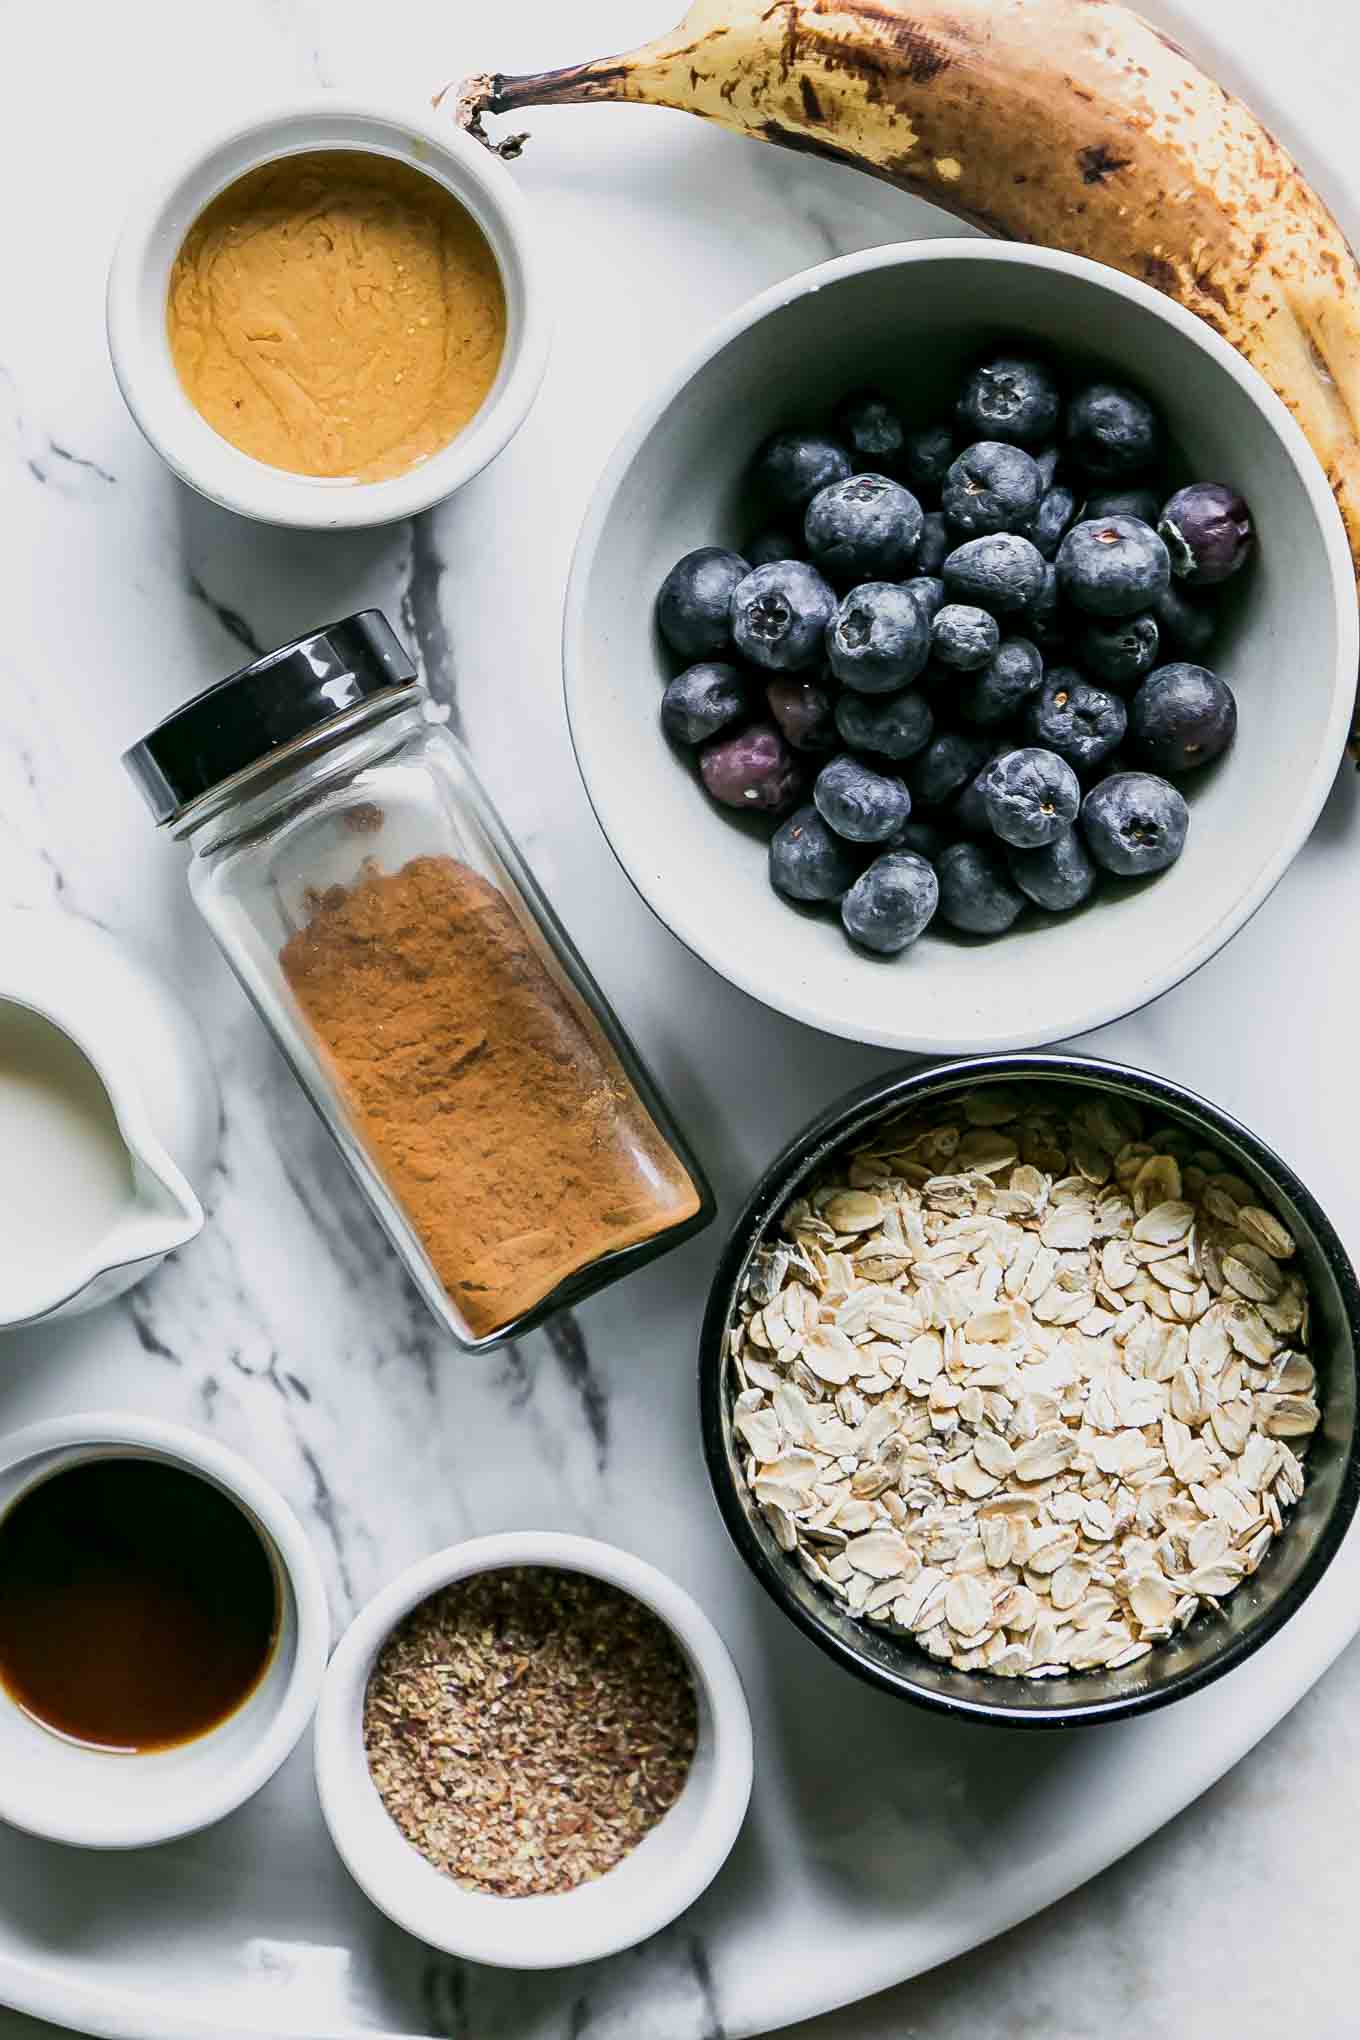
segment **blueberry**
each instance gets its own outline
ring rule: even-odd
[[[921,604],[904,584],[871,580],[856,587],[843,599],[825,635],[826,651],[832,671],[843,684],[869,694],[892,692],[915,679],[925,667],[930,653],[931,631]]]
[[[1163,778],[1135,770],[1107,778],[1088,793],[1081,808],[1081,826],[1089,851],[1099,866],[1120,877],[1134,877],[1162,871],[1175,862],[1183,849],[1189,825],[1189,810],[1180,793]]]
[[[1043,489],[1036,462],[1023,449],[998,441],[982,440],[967,449],[950,465],[942,490],[942,509],[952,529],[962,538],[973,538],[999,532],[1023,532],[1035,515]]]
[[[1083,618],[1074,640],[1074,655],[1084,670],[1100,683],[1124,691],[1136,684],[1157,663],[1160,635],[1156,619],[1150,611],[1120,619]]]
[[[801,535],[790,528],[770,527],[757,534],[744,548],[744,556],[752,568],[780,561],[803,558],[804,550]]]
[[[1044,675],[1043,659],[1036,646],[1022,637],[1013,637],[1002,641],[989,664],[963,682],[956,694],[956,707],[960,718],[973,727],[988,728],[998,726],[1013,717],[1042,684]]]
[[[992,748],[981,767],[953,801],[949,810],[949,821],[958,832],[969,837],[990,838],[993,833],[986,797],[990,776],[994,766],[1013,752],[1016,747],[1008,742]]]
[[[810,753],[831,751],[839,747],[834,715],[835,688],[801,674],[771,678],[764,691],[770,714],[788,743],[797,750]]]
[[[942,850],[936,866],[939,889],[939,916],[960,931],[981,935],[997,935],[1008,930],[1024,906],[1024,897],[1012,882],[996,854],[988,846],[970,842],[958,842]]]
[[[1105,617],[1124,617],[1146,609],[1170,583],[1170,560],[1164,542],[1152,528],[1136,520],[1116,517],[1081,521],[1069,530],[1061,544],[1056,559],[1059,586],[1064,596],[1085,613]]]
[[[918,600],[928,620],[932,620],[947,599],[944,581],[936,574],[923,572],[901,584]]]
[[[1031,848],[1052,842],[1075,822],[1081,803],[1081,790],[1075,773],[1066,761],[1049,750],[1038,747],[1022,747],[997,760],[990,771],[982,794],[988,818],[996,835],[1015,848]]]
[[[802,765],[773,724],[758,724],[734,735],[718,736],[709,741],[700,751],[700,774],[706,790],[717,802],[738,809],[774,814],[783,813],[797,801],[804,784]]]
[[[1073,489],[1065,483],[1058,482],[1046,489],[1026,532],[1046,561],[1053,559],[1064,535],[1077,516],[1078,498]]]
[[[927,808],[941,808],[965,787],[991,755],[991,746],[986,738],[965,732],[945,731],[936,735],[912,763],[907,778],[913,801]]]
[[[1106,383],[1095,383],[1079,391],[1069,404],[1066,422],[1066,449],[1079,468],[1095,479],[1113,483],[1139,477],[1157,465],[1163,451],[1163,432],[1159,414],[1140,394],[1128,388]]]
[[[1042,585],[1023,619],[1024,627],[1047,658],[1065,646],[1067,639],[1067,618],[1061,603],[1056,568],[1051,562],[1045,562]]]
[[[936,576],[955,541],[943,511],[929,511],[924,514],[922,534],[918,545],[915,563],[918,574],[922,576]]]
[[[954,457],[955,448],[953,430],[949,424],[941,423],[907,433],[904,452],[906,477],[914,489],[927,491],[938,490]]]
[[[1156,527],[1160,515],[1161,499],[1153,488],[1133,486],[1097,489],[1087,495],[1082,511],[1083,519],[1096,519],[1115,516],[1131,518]]]
[[[823,767],[814,784],[813,798],[819,812],[830,827],[848,841],[860,843],[883,843],[894,837],[910,814],[911,800],[903,780],[881,774],[845,752]]]
[[[906,823],[900,833],[900,847],[911,852],[934,864],[949,839],[942,828],[933,823],[912,818]]]
[[[801,806],[778,827],[770,841],[769,876],[775,889],[789,898],[804,902],[828,902],[837,900],[852,886],[859,868],[859,860],[851,849],[833,834],[812,805]]]
[[[848,452],[840,442],[816,431],[791,430],[777,433],[760,448],[753,463],[750,478],[755,490],[773,509],[800,514],[821,489],[850,475],[852,468]]]
[[[890,696],[867,697],[847,689],[836,702],[835,725],[844,743],[858,751],[867,751],[899,762],[914,756],[924,748],[933,734],[934,721],[930,705],[919,691],[911,688]]]
[[[918,938],[935,913],[939,899],[939,883],[931,863],[908,850],[894,850],[876,859],[849,889],[841,902],[841,918],[848,936],[864,947],[888,955],[899,953]]]
[[[1232,742],[1238,721],[1235,698],[1228,684],[1203,666],[1178,662],[1162,666],[1149,675],[1132,700],[1129,719],[1132,748],[1141,762],[1164,773],[1183,773],[1200,767],[1222,754]]]
[[[1172,568],[1177,578],[1195,586],[1212,586],[1229,578],[1244,566],[1255,540],[1249,508],[1240,494],[1225,485],[1196,482],[1176,492],[1163,508],[1157,527],[1170,553]]]
[[[732,665],[718,662],[700,662],[688,668],[669,683],[661,699],[661,721],[668,736],[679,744],[693,746],[705,741],[750,711],[750,693],[743,675]]]
[[[1036,905],[1050,912],[1064,912],[1073,909],[1089,897],[1097,882],[1097,871],[1078,829],[1069,829],[1051,843],[1026,849],[1010,849],[1007,860],[1010,876],[1023,893]]]
[[[996,620],[985,610],[969,604],[947,603],[935,615],[931,629],[931,653],[939,663],[959,672],[971,672],[986,666],[995,654],[1000,641],[1000,630]]]
[[[1045,562],[1030,540],[1017,534],[1000,533],[973,539],[956,548],[948,557],[941,572],[951,601],[973,603],[999,615],[1015,615],[1031,607],[1043,587]]]
[[[1210,648],[1217,633],[1218,617],[1211,598],[1195,599],[1185,592],[1184,584],[1174,582],[1151,604],[1151,612],[1157,621],[1162,650],[1178,658],[1201,661]]]
[[[885,475],[865,472],[831,484],[814,497],[805,515],[804,534],[809,554],[828,575],[843,583],[903,577],[911,567],[923,528],[923,513],[915,495]]]
[[[905,453],[905,432],[900,414],[887,398],[877,391],[866,389],[851,393],[838,405],[833,421],[837,435],[847,446],[855,469],[894,473],[900,470]]]
[[[732,635],[740,652],[754,664],[772,671],[800,670],[821,660],[826,629],[836,611],[836,600],[832,590],[813,567],[801,561],[781,561],[757,567],[738,583],[731,596]]]
[[[731,550],[705,546],[687,554],[671,569],[662,584],[657,600],[657,624],[668,646],[681,657],[691,661],[716,656],[731,646],[730,606],[733,592],[750,570],[746,560]]]
[[[1056,429],[1061,399],[1059,384],[1051,368],[1038,357],[1021,353],[1000,353],[980,363],[967,378],[958,405],[958,417],[964,429],[983,437],[1027,447],[1040,446]]]
[[[1025,717],[1025,731],[1032,742],[1055,753],[1077,772],[1091,776],[1110,758],[1123,741],[1127,727],[1127,711],[1119,697],[1086,681],[1079,672],[1070,667],[1051,668],[1038,695],[1031,701]]]
[[[1034,457],[1040,474],[1042,488],[1046,492],[1054,486],[1062,456],[1061,446],[1055,442],[1034,453]]]

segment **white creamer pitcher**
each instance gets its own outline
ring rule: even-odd
[[[90,1309],[126,1291],[201,1230],[205,1218],[199,1195],[216,1150],[219,1122],[218,1088],[197,1028],[181,1002],[148,966],[99,928],[63,912],[13,910],[0,914],[0,1331]]]

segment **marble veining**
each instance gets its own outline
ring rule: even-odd
[[[668,27],[679,0],[586,0],[433,10],[420,0],[252,0],[227,12],[142,0],[134,35],[117,10],[28,10],[0,142],[8,183],[7,278],[42,278],[0,299],[0,495],[5,511],[7,624],[0,646],[0,905],[64,906],[137,943],[181,986],[204,1028],[224,1091],[221,1143],[201,1238],[107,1311],[0,1342],[0,1430],[58,1411],[123,1403],[213,1431],[282,1488],[308,1525],[325,1570],[336,1629],[404,1564],[460,1537],[533,1523],[618,1539],[694,1590],[736,1652],[757,1721],[757,1797],[728,1871],[690,1914],[641,1950],[571,1974],[505,1975],[437,1958],[381,1921],[347,1878],[320,1829],[304,1747],[260,1798],[211,1834],[117,1864],[0,1834],[0,1994],[46,2007],[32,1975],[60,1973],[85,2024],[158,2031],[373,2032],[483,2040],[733,2040],[919,1970],[1018,1918],[1143,1835],[1168,1776],[1184,1800],[1260,1735],[1262,1681],[1284,1707],[1325,1661],[1354,1604],[1355,1538],[1312,1605],[1251,1671],[1156,1720],[1074,1743],[956,1730],[846,1680],[768,1606],[727,1546],[700,1469],[693,1344],[721,1227],[505,1350],[469,1361],[430,1320],[332,1146],[193,914],[180,847],[156,835],[118,766],[118,753],[178,703],[260,650],[366,603],[387,610],[472,753],[492,796],[695,1141],[729,1217],[758,1168],[804,1118],[894,1058],[813,1035],[758,1009],[687,956],[639,905],[601,840],[577,777],[560,701],[558,629],[572,542],[593,482],[631,411],[712,322],[782,275],[857,246],[958,228],[880,183],[636,108],[541,112],[516,170],[556,272],[560,328],[543,396],[513,446],[455,500],[403,526],[363,534],[295,534],[250,526],[185,493],[141,441],[122,408],[103,347],[106,260],[134,182],[221,118],[311,83],[415,102],[472,68],[540,69]],[[1356,1984],[1342,1897],[1355,1888],[1333,1773],[1358,1753],[1336,1691],[1345,1666],[1197,1809],[1060,1911],[878,2005],[819,2024],[824,2040],[1086,2039],[1136,2015],[1155,2040],[1228,2040],[1210,1963],[1196,1959],[1178,1998],[1159,1955],[1180,1930],[1267,1946],[1266,1888],[1286,1938],[1324,1946],[1341,1991]],[[1353,1242],[1360,1242],[1347,1084],[1355,994],[1353,947],[1338,936],[1360,909],[1355,783],[1343,780],[1307,852],[1250,928],[1192,983],[1082,1045],[1166,1071],[1239,1112],[1294,1159]],[[1296,0],[1283,36],[1279,0],[1147,6],[1186,41],[1214,48],[1345,207],[1358,165],[1346,92],[1360,41],[1329,0]],[[1320,2040],[1349,2031],[1313,1971],[1298,1987]],[[1291,1841],[1300,1790],[1317,1836]],[[1205,1864],[1229,1879],[1230,1904],[1205,1891]],[[0,2012],[2,2040],[38,2032]]]

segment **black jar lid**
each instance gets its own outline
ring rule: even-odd
[[[208,792],[376,696],[414,685],[416,668],[380,610],[360,611],[266,653],[191,699],[124,754],[123,762],[159,825],[173,819]]]

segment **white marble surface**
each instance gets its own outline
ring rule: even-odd
[[[620,1538],[699,1591],[739,1652],[766,1735],[763,1781],[737,1863],[705,1912],[644,1954],[574,1983],[515,1984],[434,1964],[375,1923],[329,1861],[299,1871],[288,1844],[316,1839],[302,1770],[250,1810],[221,1860],[206,1841],[143,1864],[126,1888],[55,1850],[0,1851],[0,1903],[49,1967],[104,1983],[174,1972],[187,1947],[186,1894],[215,1892],[236,1930],[184,2024],[218,1987],[257,2031],[296,2025],[299,1992],[317,2032],[363,2022],[477,2040],[705,2040],[767,2024],[796,1986],[826,2004],[913,1965],[936,1884],[984,1893],[1033,1842],[1028,1811],[1059,1762],[1050,1747],[946,1731],[844,1682],[757,1600],[700,1489],[692,1389],[692,1333],[716,1235],[591,1304],[571,1328],[472,1366],[441,1346],[188,907],[179,851],[155,840],[115,757],[161,713],[261,645],[369,600],[388,608],[457,709],[491,791],[694,1134],[728,1207],[777,1142],[848,1084],[892,1061],[774,1021],[686,958],[634,899],[595,830],[570,758],[558,686],[557,618],[571,543],[590,484],[632,407],[709,322],[767,283],[826,254],[947,226],[876,182],[725,138],[679,116],[605,108],[540,114],[518,175],[543,214],[562,294],[559,344],[540,405],[507,456],[455,502],[413,528],[342,538],[291,538],[234,522],[176,488],[126,419],[103,353],[101,298],[110,242],[135,179],[219,116],[311,81],[417,97],[472,68],[535,69],[631,42],[668,21],[672,0],[462,1],[238,0],[209,7],[137,0],[127,8],[10,11],[1,128],[7,257],[0,299],[0,493],[7,553],[0,660],[0,902],[63,905],[140,940],[185,989],[207,1027],[226,1095],[223,1150],[205,1236],[121,1307],[0,1349],[0,1426],[110,1398],[216,1429],[292,1496],[318,1540],[339,1622],[406,1561],[461,1534],[536,1521]],[[1252,1756],[1169,1829],[1075,1896],[1000,1942],[872,2003],[802,2029],[819,2040],[1075,2040],[1129,2025],[1165,2040],[1263,2034],[1287,2021],[1326,2040],[1354,2030],[1355,1650]],[[1088,1044],[1201,1087],[1285,1149],[1359,1245],[1350,1070],[1360,873],[1355,784],[1345,780],[1301,861],[1250,929],[1193,982]],[[1350,101],[1360,30],[1334,0],[1189,0],[1152,8],[1250,91],[1344,211],[1360,161]],[[798,1848],[801,1901],[828,1929],[789,1965],[734,1956],[733,1916],[756,1951]],[[1254,1696],[1232,1679],[1206,1697],[1194,1729],[1203,1776],[1251,1739]],[[1101,1791],[1095,1752],[1079,1760],[1064,1819],[1077,1829]],[[1356,1604],[1354,1538],[1330,1584],[1333,1611]],[[863,1958],[838,1953],[839,1919],[872,1936]],[[1148,1795],[1178,1759],[1148,1739]],[[914,1776],[932,1809],[912,1833]],[[38,2030],[0,2012],[2,2040]]]

